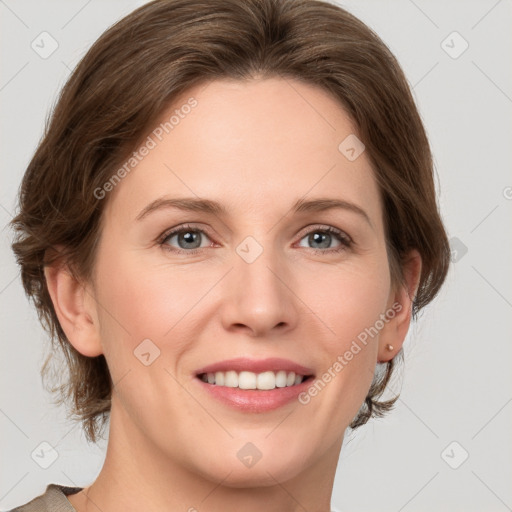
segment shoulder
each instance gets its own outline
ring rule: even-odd
[[[25,504],[15,508],[7,512],[76,512],[68,500],[66,496],[72,494],[79,492],[83,488],[75,487],[71,487],[55,484],[49,484],[46,488],[45,492]]]

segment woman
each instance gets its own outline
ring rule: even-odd
[[[26,293],[32,297],[56,345],[66,353],[70,376],[61,391],[93,443],[109,419],[106,461],[97,479],[84,489],[50,484],[44,495],[15,510],[258,510],[329,510],[333,482],[345,432],[389,411],[397,399],[381,400],[413,317],[436,296],[446,276],[451,251],[437,207],[428,140],[402,70],[382,41],[363,23],[339,7],[316,0],[234,0],[212,1],[157,0],[138,9],[103,33],[78,66],[64,88],[45,135],[24,176],[14,225],[18,235],[14,245]]]

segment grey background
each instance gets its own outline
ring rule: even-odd
[[[402,392],[395,411],[382,420],[373,421],[346,437],[335,482],[332,501],[334,511],[499,511],[512,510],[511,422],[512,418],[511,326],[512,290],[511,284],[512,138],[512,2],[506,1],[355,0],[339,3],[374,28],[397,56],[411,84],[434,151],[442,215],[452,241],[454,262],[443,291],[409,332],[405,347],[405,367],[390,388]],[[1,324],[0,390],[0,509],[5,510],[25,502],[43,491],[49,482],[81,486],[91,484],[102,466],[106,442],[88,446],[80,427],[66,420],[64,410],[54,407],[42,388],[39,372],[43,359],[46,336],[24,294],[10,245],[11,232],[5,227],[12,217],[18,185],[44,128],[44,120],[71,70],[91,44],[110,24],[145,2],[101,0],[31,1],[0,0],[1,67],[0,84],[1,117],[0,260],[0,320]],[[48,469],[41,469],[30,455],[43,440],[54,446],[60,456]],[[44,60],[30,46],[42,31],[48,31],[60,46]],[[455,59],[464,42],[452,34],[456,30],[470,47]]]

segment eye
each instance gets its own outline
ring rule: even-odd
[[[175,253],[188,255],[196,253],[207,247],[212,247],[212,242],[206,231],[197,227],[190,225],[182,225],[167,232],[163,235],[158,242],[164,250],[171,251]],[[310,249],[318,253],[338,253],[351,247],[353,243],[350,237],[342,231],[330,226],[316,226],[308,232],[300,239],[299,246],[306,247],[301,242],[306,239],[306,244],[311,244]]]
[[[211,247],[211,243],[203,243],[205,238],[209,240],[209,238],[204,230],[198,228],[193,226],[184,225],[167,232],[159,242],[162,247],[167,250],[179,253],[193,254],[201,249],[205,247]],[[173,245],[173,240],[178,247]]]
[[[316,227],[308,232],[309,233],[300,240],[306,240],[306,243],[313,245],[312,249],[316,252],[326,253],[335,252],[339,252],[351,247],[353,242],[349,236],[343,232],[330,226],[326,227]],[[338,246],[332,247],[332,242],[338,243]]]

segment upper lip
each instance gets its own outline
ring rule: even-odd
[[[203,367],[197,370],[196,374],[199,375],[206,373],[213,373],[220,371],[226,372],[232,370],[239,372],[244,371],[249,371],[255,373],[261,373],[267,371],[272,371],[276,372],[282,370],[305,376],[313,375],[313,370],[290,360],[280,358],[252,359],[241,357],[217,362]]]

